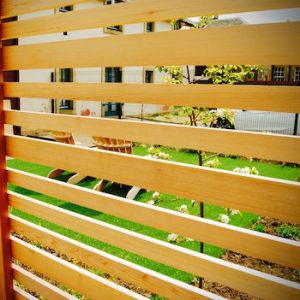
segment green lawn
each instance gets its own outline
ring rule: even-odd
[[[142,257],[72,231],[16,210],[12,210],[14,214],[35,223],[72,238],[94,247],[115,255],[177,279],[190,283],[194,276]],[[162,240],[166,240],[168,233],[99,212],[82,207],[18,187],[10,186],[9,189],[48,203],[54,205],[112,224],[150,236]],[[236,167],[255,166],[258,170],[260,175],[291,180],[295,180],[300,174],[300,168],[289,166],[284,166],[263,162],[252,162],[244,160],[221,157],[219,159],[222,165],[218,168],[231,170]],[[157,205],[169,209],[176,210],[181,204],[186,204],[190,213],[194,215],[199,215],[199,205],[192,206],[191,201],[187,199],[180,199],[174,196],[162,194]],[[9,160],[7,163],[9,167],[44,176],[51,170],[51,168],[17,160]],[[171,160],[193,164],[197,164],[197,155],[192,153],[163,148],[164,151],[170,154]],[[258,216],[250,213],[242,213],[242,216],[238,215],[232,217],[230,224],[247,228],[256,220]],[[205,217],[212,219],[217,220],[219,214],[224,212],[224,208],[206,204],[205,207]],[[107,187],[105,191],[114,194],[121,196],[125,196],[127,191],[126,187],[121,188],[116,184]],[[223,253],[224,249],[209,245],[205,245],[205,253],[213,256],[218,257]],[[136,201],[145,202],[150,201],[153,191],[143,191],[138,196]],[[199,247],[199,242],[191,241],[184,241],[179,245],[193,250],[198,251]],[[79,184],[86,188],[91,188],[98,182],[92,178],[87,178]],[[134,154],[143,156],[147,155],[147,148],[140,146],[134,148]],[[65,173],[57,179],[66,181],[71,173]]]

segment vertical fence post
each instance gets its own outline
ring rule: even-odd
[[[7,189],[6,166],[6,154],[4,132],[4,111],[3,88],[2,58],[2,45],[1,43],[0,56],[0,122],[0,299],[7,300],[14,299],[13,290],[12,265],[11,267],[12,260],[11,255],[10,238],[9,240],[10,232],[8,214],[8,204]],[[0,13],[1,11],[1,5],[0,7]],[[1,30],[0,32],[0,38],[1,36]]]

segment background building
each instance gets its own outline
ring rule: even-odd
[[[147,83],[162,82],[161,75],[153,66],[147,67],[102,68],[53,69],[33,70],[21,70],[19,76],[21,82],[90,82],[100,82]],[[29,98],[20,98],[21,110],[44,112],[53,112],[65,114],[74,114],[79,115],[89,112],[90,116],[120,117],[122,114],[127,116],[140,114],[142,109],[144,113],[154,113],[162,111],[163,106],[159,105],[146,105],[142,106],[138,104],[125,104],[105,102],[72,101],[68,99],[43,99],[33,100]],[[30,37],[19,38],[19,45],[68,40],[84,38],[91,38],[123,34],[136,34],[146,32],[150,32],[166,31],[170,30],[170,25],[168,21],[165,22],[152,22],[126,25],[122,26],[117,25],[103,28],[67,32]],[[104,5],[110,5],[125,1],[119,0],[108,0],[106,1],[97,1],[70,6],[66,6],[55,10],[49,10],[41,12],[28,14],[19,17],[19,20],[23,20],[47,15],[67,13],[70,11],[98,7]]]

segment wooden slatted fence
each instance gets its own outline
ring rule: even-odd
[[[300,299],[300,284],[190,250],[110,224],[7,190],[8,183],[120,218],[183,236],[296,269],[300,269],[300,242],[262,233],[121,198],[5,167],[6,156],[157,191],[204,202],[281,219],[288,222],[300,223],[300,183],[241,174],[172,162],[161,161],[129,155],[8,135],[4,137],[4,124],[122,139],[138,142],[266,159],[300,164],[300,141],[299,137],[164,124],[18,111],[3,111],[3,99],[16,97],[45,98],[97,101],[121,101],[125,103],[159,104],[259,110],[295,113],[300,111],[300,88],[278,86],[131,84],[6,82],[2,80],[0,110],[0,209],[1,219],[0,234],[0,299],[34,299],[28,293],[13,283],[13,278],[20,284],[49,299],[75,299],[70,294],[54,285],[55,281],[92,299],[146,299],[140,295],[37,247],[41,244],[93,268],[112,275],[169,299],[223,299],[216,295],[106,253],[12,215],[8,216],[10,207],[147,258],[196,275],[263,299]],[[256,64],[300,64],[300,22],[256,25],[245,25],[197,30],[138,34],[2,47],[2,71],[30,69],[163,65]],[[270,0],[264,1],[134,0],[127,3],[73,11],[1,24],[1,40],[108,26],[118,23],[122,25],[202,15],[208,15],[300,7],[300,0],[280,1]],[[91,1],[77,0],[1,0],[1,19]],[[52,282],[46,281],[19,265],[11,263],[12,258],[47,276]],[[182,52],[182,46],[198,50]],[[35,244],[19,239],[22,235]]]

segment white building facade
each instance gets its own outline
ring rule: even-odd
[[[20,70],[20,82],[79,82],[101,83],[108,82],[139,83],[162,83],[162,75],[154,66],[142,67],[104,68],[53,69],[25,70]],[[82,115],[116,117],[120,116],[120,108],[124,116],[139,116],[141,113],[146,114],[160,112],[164,109],[162,105],[147,105],[133,104],[125,104],[104,102],[84,101],[72,101],[68,99],[40,99],[20,98],[22,110],[30,111]],[[117,35],[120,34],[135,34],[147,32],[152,32],[167,31],[171,29],[169,21],[163,22],[155,22],[143,23],[92,29],[60,33],[51,34],[39,36],[19,38],[19,45],[35,44],[35,43],[63,41],[84,38],[92,38]],[[62,7],[58,9],[23,15],[18,20],[22,20],[61,13],[68,13],[73,10],[90,9],[105,5],[111,5],[120,2],[124,2],[121,0],[108,0],[104,1],[97,1]],[[144,65],[147,66],[147,60]]]

